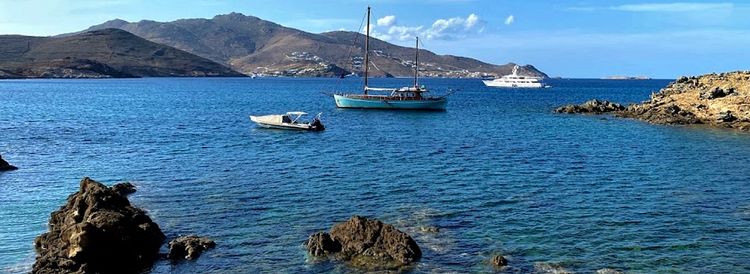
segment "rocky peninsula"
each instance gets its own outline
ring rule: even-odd
[[[556,109],[555,112],[562,113],[611,113],[618,117],[633,118],[656,124],[675,125],[702,124],[717,127],[738,129],[744,131],[750,131],[750,71],[738,71],[734,72],[688,77],[681,77],[656,93],[652,94],[650,99],[639,104],[631,104],[624,108],[616,104],[606,101],[592,100],[580,105],[567,105]]]

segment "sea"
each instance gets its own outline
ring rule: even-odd
[[[451,93],[446,111],[436,112],[337,109],[329,93],[339,91],[360,92],[362,79],[284,78],[145,78],[96,80],[0,80],[0,155],[21,169],[0,174],[0,273],[28,273],[35,260],[33,238],[46,231],[50,213],[63,205],[85,176],[108,185],[126,181],[138,187],[130,202],[146,210],[169,238],[193,233],[214,239],[218,245],[194,261],[172,263],[161,259],[149,272],[155,273],[361,273],[345,264],[309,257],[302,243],[311,235],[357,215],[380,219],[411,235],[424,252],[421,260],[401,273],[564,273],[593,273],[604,268],[630,273],[750,273],[750,133],[691,126],[665,126],[608,116],[555,114],[554,107],[596,98],[625,103],[638,103],[668,84],[669,80],[552,79],[552,88],[529,90],[487,88],[478,79],[421,79],[437,95]],[[321,113],[325,132],[300,132],[258,128],[247,116],[289,112]],[[371,79],[371,86],[410,86],[411,79]],[[509,267],[495,269],[486,262],[495,254],[505,255]]]

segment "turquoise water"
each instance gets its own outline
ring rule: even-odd
[[[313,232],[324,230],[354,214],[379,218],[411,234],[423,249],[424,257],[411,271],[416,272],[490,272],[484,261],[496,252],[509,256],[509,273],[530,272],[547,264],[586,274],[605,267],[636,273],[749,273],[750,267],[750,134],[704,128],[657,126],[636,121],[597,116],[558,115],[550,112],[556,105],[596,98],[625,102],[642,101],[669,81],[556,80],[551,89],[522,91],[485,88],[479,80],[423,80],[432,90],[461,89],[449,99],[447,112],[397,112],[336,109],[331,98],[319,92],[334,89],[356,89],[359,80],[311,79],[132,79],[124,80],[44,80],[0,81],[0,153],[20,170],[0,174],[0,272],[27,273],[34,261],[33,237],[45,231],[49,213],[61,206],[85,175],[108,184],[129,180],[139,188],[130,201],[146,209],[169,237],[192,232],[214,238],[219,245],[194,262],[173,265],[159,261],[152,273],[310,273],[351,271],[340,265],[308,259],[301,243]],[[325,133],[300,133],[256,128],[246,116],[292,111],[324,112]],[[408,84],[409,79],[375,79],[376,84]],[[441,228],[436,234],[422,232],[423,225]]]

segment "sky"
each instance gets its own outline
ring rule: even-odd
[[[186,18],[210,18],[218,14],[238,12],[313,33],[337,30],[359,31],[367,5],[372,7],[372,36],[400,45],[413,46],[415,36],[419,36],[423,47],[436,53],[471,57],[495,64],[515,63],[532,65],[552,76],[588,78],[622,75],[671,79],[679,76],[738,70],[750,70],[750,1],[666,1],[576,0],[564,1],[542,0],[511,1],[501,0],[370,0],[330,0],[326,1],[256,0],[250,1],[204,0],[0,0],[0,34],[16,34],[45,36],[77,31],[117,18],[133,22],[142,20],[169,21]]]

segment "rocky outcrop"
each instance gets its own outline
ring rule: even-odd
[[[572,104],[559,107],[554,110],[556,113],[560,113],[579,114],[584,113],[599,114],[612,112],[621,111],[625,109],[625,107],[619,104],[606,101],[602,101],[594,99],[579,105]]]
[[[750,130],[750,71],[715,74],[709,74],[696,77],[682,77],[651,96],[650,100],[634,105],[629,106],[626,110],[620,112],[616,115],[623,117],[635,118],[658,124],[706,124],[712,126]]]
[[[750,71],[739,71],[719,74],[709,74],[695,77],[681,77],[656,93],[652,94],[650,99],[639,104],[630,105],[626,107],[604,101],[592,100],[580,105],[569,105],[558,108],[554,112],[563,113],[593,113],[598,114],[610,112],[619,117],[640,119],[651,123],[673,125],[704,124],[718,127],[733,128],[743,130],[750,130]]]
[[[127,196],[128,195],[136,192],[136,190],[135,186],[128,182],[123,182],[125,183],[119,183],[112,186],[112,190],[119,194],[123,196]]]
[[[158,256],[158,251],[165,237],[159,227],[143,210],[131,205],[127,198],[108,187],[89,178],[84,178],[80,183],[79,191],[68,197],[66,204],[50,215],[49,231],[37,237],[34,242],[37,254],[32,273],[135,273],[149,267]]]
[[[8,171],[17,170],[18,168],[14,166],[9,164],[8,162],[3,159],[1,155],[0,156],[0,172],[4,171]]]
[[[507,266],[508,263],[506,258],[504,256],[500,255],[495,255],[493,256],[492,256],[489,262],[493,267],[500,268],[506,266]]]
[[[420,259],[422,254],[420,248],[412,238],[389,224],[385,224],[378,220],[357,216],[353,216],[348,221],[335,225],[329,233],[321,232],[311,235],[305,244],[310,254],[317,256],[333,256],[338,259],[348,261],[356,267],[361,267],[371,269],[388,269],[406,266]]]
[[[204,251],[215,247],[216,245],[214,241],[208,238],[194,235],[190,235],[188,236],[181,236],[169,242],[170,251],[169,252],[168,257],[173,260],[178,260],[182,259],[193,260],[198,258]]]

